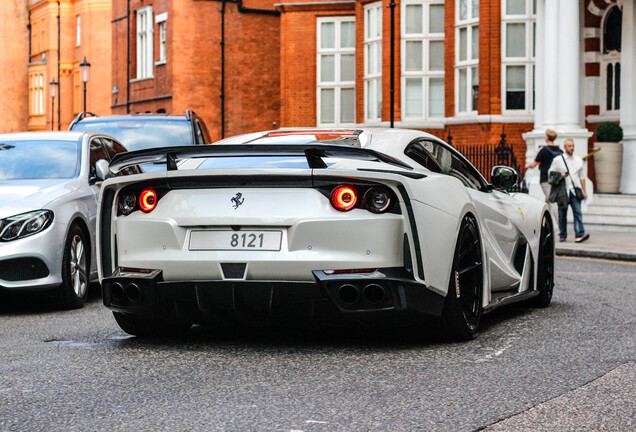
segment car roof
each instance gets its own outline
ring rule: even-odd
[[[82,136],[89,134],[89,135],[98,134],[94,132],[76,131],[47,131],[45,132],[22,132],[16,133],[0,134],[0,140],[10,140],[14,141],[23,140],[46,140],[53,141],[57,140],[62,141],[77,140]]]
[[[167,120],[185,120],[187,119],[186,115],[176,115],[154,114],[149,113],[147,114],[132,114],[126,115],[104,116],[96,116],[84,117],[78,120],[78,122],[111,122],[127,120],[136,120],[140,119],[154,121]]]
[[[422,138],[441,141],[438,137],[423,131],[410,129],[371,127],[352,128],[285,128],[239,135],[218,141],[213,144],[239,144],[246,143],[258,145],[263,145],[279,143],[292,144],[308,143],[300,136],[314,135],[316,139],[315,143],[326,144],[339,144],[375,150],[404,160],[404,148],[415,139]],[[298,141],[294,142],[294,136],[298,136]],[[267,143],[258,143],[265,140],[266,138]]]

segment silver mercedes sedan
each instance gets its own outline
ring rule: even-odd
[[[101,182],[96,176],[95,163],[101,159],[109,161],[118,153],[126,150],[121,144],[108,135],[92,132],[30,132],[0,135],[0,290],[13,292],[54,290],[61,307],[69,309],[83,307],[87,294],[89,281],[96,278],[95,251],[95,227],[97,203]]]

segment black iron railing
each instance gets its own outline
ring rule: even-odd
[[[480,172],[489,182],[491,179],[491,171],[494,166],[501,165],[512,167],[519,173],[520,180],[517,186],[508,190],[511,192],[523,192],[527,194],[528,190],[519,165],[513,151],[512,146],[507,143],[505,131],[502,126],[501,141],[497,144],[456,144],[454,147],[468,159]],[[452,146],[452,137],[449,129],[447,140]]]

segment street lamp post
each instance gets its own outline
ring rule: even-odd
[[[55,100],[59,83],[54,80],[56,79],[53,79],[49,84],[49,88],[50,92],[52,108],[51,113],[51,130],[55,129],[54,128],[54,118]]]
[[[89,78],[91,64],[87,62],[86,57],[84,57],[84,60],[79,64],[80,74],[81,81],[83,82],[83,112],[86,112],[86,83],[88,82]]]

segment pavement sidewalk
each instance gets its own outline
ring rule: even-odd
[[[636,232],[605,231],[597,230],[588,230],[590,237],[587,241],[579,243],[574,242],[574,234],[571,226],[569,226],[568,233],[568,238],[566,242],[559,242],[557,237],[556,250],[557,256],[571,256],[599,258],[628,261],[636,261]]]

